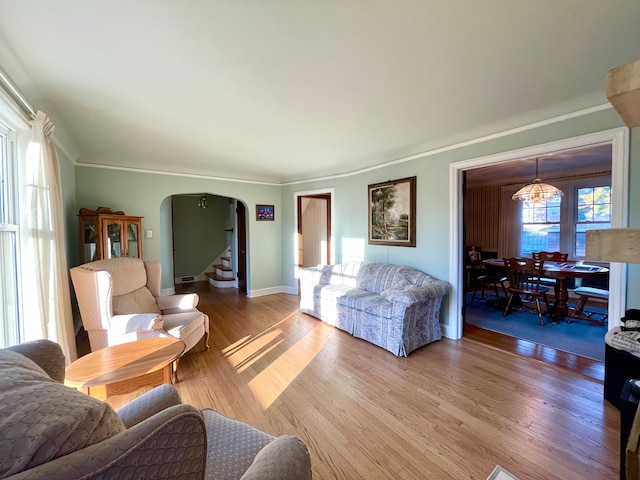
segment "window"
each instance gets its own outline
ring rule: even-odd
[[[558,197],[546,202],[542,202],[536,203],[527,201],[523,202],[521,211],[522,217],[521,246],[521,254],[524,256],[530,256],[531,252],[538,251],[560,251],[560,234],[561,206],[562,198]]]
[[[591,178],[553,182],[564,191],[564,197],[540,203],[522,202],[520,207],[521,221],[520,246],[520,256],[530,256],[532,251],[554,251],[567,252],[572,260],[585,259],[586,230],[611,228],[612,209],[611,204],[611,179],[608,175]]]
[[[4,347],[18,343],[20,339],[19,328],[18,255],[17,244],[18,227],[15,223],[13,189],[12,161],[14,152],[9,148],[10,144],[7,131],[3,131],[0,125],[0,275],[2,287],[0,294],[0,347]]]
[[[611,186],[609,185],[590,187],[578,188],[577,193],[575,233],[575,253],[576,257],[585,257],[585,245],[586,231],[594,229],[606,229],[611,228]]]

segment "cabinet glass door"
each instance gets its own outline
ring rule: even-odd
[[[138,230],[138,225],[134,224],[129,224],[127,228],[127,242],[128,246],[127,251],[127,256],[133,258],[139,258],[138,244],[138,240],[140,232]]]
[[[121,230],[122,226],[120,222],[113,222],[107,224],[107,228],[105,230],[107,234],[105,254],[106,254],[106,258],[117,258],[122,255],[121,234]]]
[[[84,262],[88,262],[93,261],[97,259],[97,247],[96,228],[96,224],[94,220],[84,220],[83,223],[84,247]]]

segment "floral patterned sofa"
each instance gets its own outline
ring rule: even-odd
[[[300,310],[351,334],[381,347],[398,356],[406,356],[416,349],[441,338],[439,319],[442,299],[450,290],[449,284],[412,267],[384,263],[352,262],[348,263],[301,269],[300,275],[301,295]]]

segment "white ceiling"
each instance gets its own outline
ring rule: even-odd
[[[466,187],[505,185],[531,182],[536,176],[536,160],[538,169],[538,177],[545,181],[551,182],[577,176],[594,175],[610,176],[612,169],[612,148],[610,144],[601,144],[575,149],[557,152],[535,158],[524,158],[496,165],[466,170]]]
[[[423,0],[189,0],[0,0],[0,65],[36,107],[46,112],[55,121],[57,138],[73,161],[280,183],[350,172],[605,103],[605,72],[640,57],[640,3],[636,0],[437,1]]]

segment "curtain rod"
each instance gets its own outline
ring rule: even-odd
[[[36,112],[30,103],[15,85],[8,75],[0,68],[0,86],[9,94],[22,110],[29,118],[33,120],[36,116]]]

